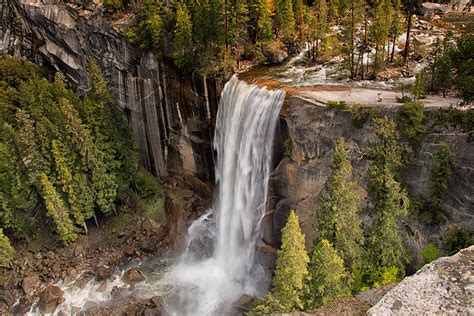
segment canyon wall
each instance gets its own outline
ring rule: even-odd
[[[0,54],[7,54],[28,59],[39,64],[55,69],[76,89],[83,92],[89,88],[89,80],[86,67],[89,57],[98,63],[117,98],[119,107],[127,118],[139,147],[141,164],[156,176],[165,176],[169,173],[183,173],[196,176],[205,181],[213,182],[213,158],[211,140],[222,84],[219,80],[196,74],[181,73],[174,65],[172,61],[155,56],[152,52],[145,52],[132,48],[128,43],[125,36],[100,15],[101,7],[92,2],[86,2],[38,0],[8,0],[0,4],[2,19],[0,26]]]
[[[283,139],[290,137],[292,145],[291,155],[283,158],[274,171],[270,179],[267,208],[267,215],[264,222],[264,241],[278,247],[281,230],[291,209],[295,210],[299,216],[306,238],[308,249],[318,232],[313,228],[318,210],[318,197],[329,175],[332,161],[332,151],[339,137],[344,137],[351,150],[351,159],[354,169],[354,179],[361,184],[360,192],[365,198],[367,194],[364,189],[369,161],[363,158],[362,149],[367,146],[369,141],[376,141],[375,128],[369,121],[361,128],[356,128],[352,122],[352,114],[348,111],[340,111],[298,96],[293,96],[287,101],[286,110],[281,111],[282,125],[287,125],[286,134],[277,136]],[[429,226],[407,219],[402,222],[411,249],[420,249],[429,242],[439,243],[439,237],[443,235],[455,225],[474,231],[474,165],[474,144],[468,141],[468,134],[451,130],[426,134],[420,145],[414,148],[414,164],[403,171],[401,175],[411,194],[416,195],[428,196],[430,174],[434,164],[434,154],[437,150],[439,141],[445,141],[452,150],[455,156],[453,175],[450,181],[445,203],[445,213],[446,221],[439,225]],[[395,119],[397,107],[380,107],[381,115],[386,115]]]

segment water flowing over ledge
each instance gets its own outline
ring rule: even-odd
[[[286,93],[278,90],[274,91],[248,84],[234,76],[226,85],[223,91],[218,112],[214,140],[214,147],[217,153],[216,175],[217,187],[217,196],[211,210],[190,226],[188,240],[188,246],[180,263],[174,267],[166,278],[179,289],[179,296],[176,301],[170,303],[172,309],[178,314],[219,314],[225,312],[242,293],[252,294],[264,293],[266,289],[259,288],[260,281],[266,276],[262,267],[255,264],[255,244],[261,234],[260,224],[264,214],[271,159],[272,143],[279,112]],[[205,247],[212,248],[205,251]]]

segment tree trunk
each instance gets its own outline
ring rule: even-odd
[[[390,63],[393,63],[395,49],[396,41],[396,34],[393,35],[393,36],[391,56],[390,57]]]
[[[88,229],[87,225],[85,221],[83,221],[83,224],[82,222],[86,235],[88,235]]]
[[[409,52],[410,36],[411,29],[412,23],[412,19],[414,12],[414,4],[413,0],[411,2],[408,18],[407,28],[406,41],[403,56],[403,60],[404,64],[406,64],[408,59]]]
[[[97,228],[101,229],[100,228],[96,215],[94,213],[94,217],[93,215],[95,223],[97,227]]]

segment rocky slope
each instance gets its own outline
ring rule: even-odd
[[[0,54],[8,54],[25,58],[56,70],[71,84],[80,91],[88,89],[87,60],[91,57],[98,62],[118,100],[119,107],[127,117],[139,146],[142,165],[157,176],[164,176],[171,172],[185,173],[197,176],[203,180],[213,180],[213,160],[210,142],[222,84],[219,80],[195,74],[185,74],[178,71],[170,60],[159,59],[151,52],[143,52],[133,48],[129,45],[125,36],[99,15],[102,7],[94,2],[8,0],[0,3],[0,12],[2,19],[0,26]]]
[[[368,311],[368,315],[404,315],[429,314],[470,315],[474,314],[474,245],[461,251],[457,254],[451,257],[440,258],[433,262],[425,266],[414,275],[405,279],[393,289],[386,294],[377,304]]]

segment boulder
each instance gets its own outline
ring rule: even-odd
[[[232,304],[233,307],[243,312],[248,312],[253,308],[255,304],[254,299],[252,296],[246,294],[242,294],[239,299]]]
[[[41,282],[38,276],[39,275],[33,274],[24,278],[21,285],[23,290],[26,295],[29,295],[40,286]]]
[[[64,293],[58,286],[54,285],[49,285],[39,296],[39,302],[38,306],[39,306],[41,312],[46,313],[52,313],[60,303],[64,302]]]
[[[96,272],[95,280],[100,281],[109,278],[111,275],[112,271],[110,268],[104,267],[100,267]]]
[[[419,315],[423,314],[428,315],[474,315],[474,289],[473,285],[474,271],[474,245],[461,251],[457,254],[451,257],[446,257],[440,258],[425,266],[412,276],[406,278],[394,288],[385,295],[377,304],[368,311],[368,315]]]
[[[142,282],[146,279],[141,270],[140,270],[136,268],[132,268],[128,270],[127,270],[122,277],[122,281],[130,285]]]
[[[131,244],[124,246],[124,251],[125,255],[129,256],[133,256],[135,252],[135,246]]]

